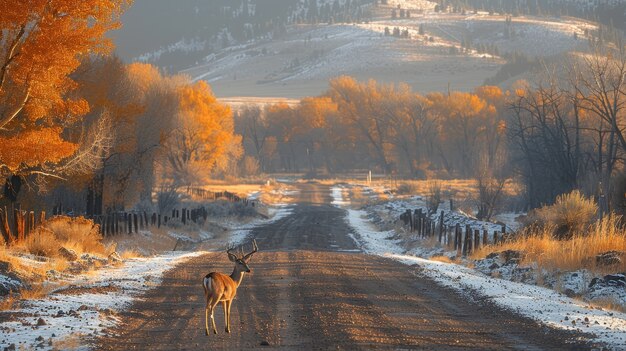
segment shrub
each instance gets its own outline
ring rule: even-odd
[[[554,235],[560,239],[568,239],[572,237],[574,233],[583,233],[589,226],[595,218],[599,208],[592,198],[587,198],[577,190],[570,193],[558,196],[554,205],[542,207],[536,211],[536,216],[539,223],[544,226],[550,226],[554,227]]]
[[[163,214],[167,214],[173,209],[177,207],[180,203],[179,194],[174,186],[162,186],[160,190],[157,193],[157,205],[159,213]]]
[[[79,253],[94,253],[106,255],[108,251],[102,242],[102,237],[99,232],[99,227],[91,220],[86,219],[82,217],[74,218],[63,216],[56,216],[47,221],[44,225],[44,227],[54,233],[54,237],[65,247],[73,249]]]
[[[438,209],[441,202],[442,196],[442,187],[441,182],[435,181],[429,181],[427,184],[427,190],[426,203],[429,213],[435,213]]]
[[[408,183],[403,183],[398,186],[396,190],[396,194],[401,195],[412,195],[416,194],[418,189],[416,184],[414,183],[406,182]]]
[[[24,244],[28,252],[34,255],[46,257],[53,257],[57,255],[58,250],[61,246],[61,244],[55,235],[51,230],[44,228],[40,227],[33,233],[26,238]]]

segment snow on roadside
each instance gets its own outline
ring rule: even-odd
[[[562,294],[546,288],[489,277],[469,268],[454,264],[433,261],[413,256],[400,255],[391,253],[376,252],[377,254],[394,259],[408,265],[417,265],[422,269],[421,274],[433,279],[442,285],[463,292],[469,289],[477,292],[502,307],[513,311],[552,327],[560,329],[595,334],[598,341],[606,344],[610,347],[616,349],[626,349],[626,314],[619,312],[595,308],[581,301],[569,298]]]
[[[618,312],[595,308],[581,301],[569,298],[562,294],[546,288],[489,277],[473,269],[455,264],[439,262],[402,254],[403,250],[400,246],[399,240],[392,239],[393,231],[377,232],[366,218],[367,213],[362,210],[348,210],[347,221],[357,234],[357,241],[367,253],[391,258],[408,265],[416,265],[422,268],[421,274],[464,294],[469,290],[477,292],[500,306],[554,328],[595,334],[598,340],[616,349],[626,349],[626,314]]]
[[[394,232],[390,231],[382,232],[376,231],[366,218],[366,211],[349,209],[347,218],[349,225],[354,229],[358,237],[352,237],[355,242],[363,246],[366,252],[389,252],[399,254],[403,252],[400,246],[400,240],[393,238]]]
[[[172,252],[153,257],[128,259],[123,266],[99,269],[96,274],[81,274],[66,282],[71,286],[77,288],[75,292],[64,293],[60,290],[41,299],[24,301],[20,309],[15,311],[15,318],[0,323],[0,344],[2,348],[15,344],[16,349],[35,349],[50,350],[55,349],[55,343],[74,337],[91,337],[99,335],[103,330],[117,323],[116,313],[128,307],[137,296],[150,288],[158,285],[164,272],[189,259],[201,255],[206,252],[195,252],[190,253]],[[85,345],[74,349],[81,350],[89,350],[89,346]],[[37,326],[40,317],[46,324]]]
[[[343,195],[343,190],[344,188],[339,186],[335,186],[331,188],[331,195],[333,199],[331,202],[331,204],[337,207],[340,207],[348,205],[350,203],[349,200],[344,200]]]

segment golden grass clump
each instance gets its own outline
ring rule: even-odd
[[[626,270],[626,259],[618,264],[607,266],[597,265],[595,257],[599,254],[611,251],[626,252],[626,230],[620,217],[614,215],[605,217],[595,223],[573,233],[570,239],[564,240],[558,238],[555,234],[555,226],[531,226],[515,238],[501,244],[485,246],[473,254],[473,258],[481,258],[490,253],[508,250],[518,250],[526,253],[524,263],[536,262],[539,268],[553,270],[570,271],[585,268],[598,273],[612,273]]]
[[[43,227],[39,227],[35,232],[30,235],[28,235],[23,244],[26,248],[28,252],[34,255],[48,257],[52,257],[56,256],[61,245],[61,243],[58,239],[56,235],[50,230]]]
[[[108,255],[108,250],[102,242],[102,237],[99,232],[99,227],[91,220],[86,219],[82,217],[74,218],[63,216],[56,216],[47,221],[43,227],[53,232],[55,237],[62,246],[75,251],[79,254],[84,253],[91,253],[104,255]]]
[[[535,214],[540,224],[554,227],[556,235],[561,238],[568,238],[574,235],[574,233],[582,233],[592,222],[596,217],[598,207],[592,198],[587,198],[577,190],[570,193],[558,196],[555,204],[538,209]]]

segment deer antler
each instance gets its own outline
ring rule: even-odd
[[[237,254],[236,254],[232,252],[231,251],[235,249],[235,246],[233,246],[229,244],[229,247],[228,245],[227,251],[226,251],[229,256],[235,256],[233,257],[238,258]]]
[[[255,253],[258,251],[258,247],[256,243],[256,240],[253,240],[253,249],[250,253],[246,254],[243,258],[245,260],[249,258]]]

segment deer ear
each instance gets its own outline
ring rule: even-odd
[[[231,262],[235,262],[237,258],[236,257],[235,255],[229,253],[228,256]]]

